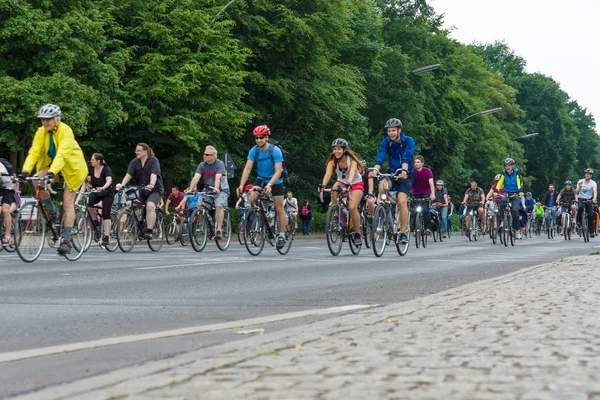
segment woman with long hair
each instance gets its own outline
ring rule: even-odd
[[[335,171],[337,178],[333,188],[344,187],[349,188],[350,196],[348,203],[348,208],[352,222],[354,233],[353,238],[355,245],[362,245],[360,233],[360,215],[358,211],[358,206],[364,194],[364,185],[362,175],[363,169],[360,158],[348,147],[348,143],[345,139],[339,138],[332,141],[332,152],[326,162],[326,170],[320,190],[326,186]],[[333,205],[337,199],[337,193],[332,192],[330,205]]]

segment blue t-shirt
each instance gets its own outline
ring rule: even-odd
[[[258,148],[259,153],[257,165],[256,164],[258,178],[267,183],[268,183],[275,173],[275,167],[274,163],[283,162],[283,156],[281,150],[276,146],[269,144],[266,151],[261,151],[256,145],[249,151],[247,159],[254,162],[255,160],[255,154]],[[283,183],[283,178],[280,177],[275,183],[276,184]],[[273,147],[272,155],[273,157],[273,161],[271,161],[270,152],[271,152],[270,147]]]
[[[532,211],[536,203],[536,200],[533,198],[529,199],[525,199],[525,204],[526,208],[530,211]]]
[[[199,194],[198,193],[194,194],[192,193],[188,193],[190,194],[185,195],[185,199],[187,203],[187,208],[190,209],[194,209],[197,207],[197,203],[199,198]]]

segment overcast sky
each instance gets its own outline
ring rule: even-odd
[[[539,72],[552,77],[569,96],[594,115],[597,125],[600,125],[600,0],[506,0],[500,1],[478,0],[430,0],[437,14],[445,14],[445,28],[455,27],[450,37],[467,44],[477,41],[487,43],[504,40],[517,55],[523,57],[527,63],[527,73]]]

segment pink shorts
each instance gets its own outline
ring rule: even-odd
[[[351,189],[352,191],[357,190],[363,191],[364,193],[364,181],[361,181],[357,183],[351,185]],[[338,180],[335,182],[338,183],[345,184],[345,183]]]

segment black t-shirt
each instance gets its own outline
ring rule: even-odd
[[[112,177],[112,172],[110,168],[106,165],[101,169],[100,177],[95,177],[94,171],[94,167],[88,164],[88,175],[91,179],[90,183],[92,188],[97,188],[105,186],[107,181],[107,177]],[[107,190],[111,190],[113,185],[111,185]]]
[[[131,161],[127,171],[127,174],[131,175],[137,185],[150,185],[150,175],[153,173],[157,175],[157,179],[152,192],[158,192],[162,193],[164,191],[160,168],[160,164],[157,158],[153,156],[150,156],[142,167],[141,161],[137,158],[135,158]]]

